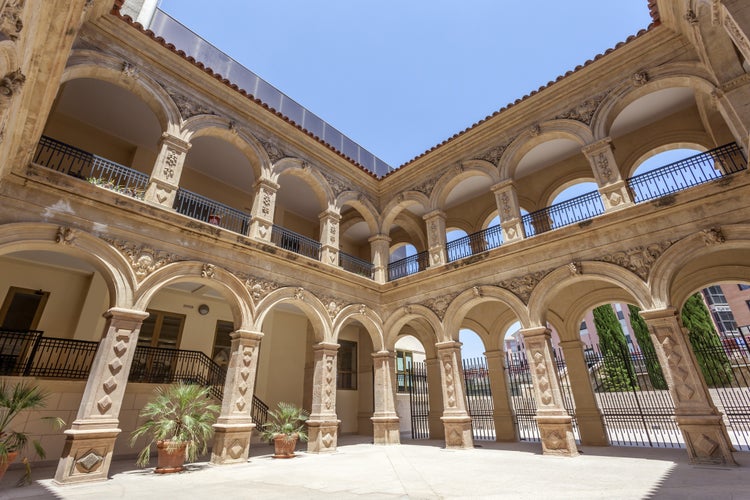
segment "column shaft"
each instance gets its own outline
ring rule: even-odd
[[[466,404],[463,373],[461,362],[461,342],[440,342],[436,344],[440,368],[442,384],[443,408],[443,414],[441,418],[445,431],[446,448],[473,448],[473,441],[471,419],[466,409]]]
[[[338,344],[320,343],[313,346],[314,363],[312,405],[311,415],[307,423],[309,439],[308,444],[308,453],[324,453],[336,451],[337,442],[337,433],[339,421],[336,414],[336,389]]]
[[[495,429],[496,441],[503,442],[511,442],[517,440],[517,432],[513,416],[513,412],[508,395],[509,393],[505,370],[505,356],[504,351],[500,350],[486,352],[485,355],[487,360],[489,376],[493,405],[493,414]]]
[[[396,412],[396,393],[395,366],[396,352],[380,351],[372,355],[374,364],[374,413],[371,419],[373,423],[373,435],[375,444],[400,444],[399,418]]]

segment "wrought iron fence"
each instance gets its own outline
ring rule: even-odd
[[[522,216],[525,233],[527,237],[546,232],[589,219],[602,214],[604,210],[599,191],[593,191],[585,194]]]
[[[321,244],[317,241],[299,234],[277,225],[272,226],[271,242],[277,246],[284,249],[316,260],[320,260],[321,248]]]
[[[414,362],[406,373],[408,380],[408,388],[410,399],[411,425],[411,435],[412,439],[429,439],[429,399],[426,364],[418,362]]]
[[[700,154],[678,161],[648,172],[631,177],[627,181],[635,202],[637,203],[661,197],[704,183],[739,172],[746,169],[746,161],[740,148],[736,143],[731,143]]]
[[[340,251],[339,254],[339,264],[344,270],[372,279],[374,271],[372,263]]]
[[[427,251],[423,251],[411,256],[389,263],[388,268],[388,278],[390,281],[404,277],[421,271],[427,268],[429,263],[429,255]]]
[[[472,432],[474,440],[495,440],[494,410],[486,357],[463,359],[462,362],[466,392],[467,411],[472,420]]]
[[[20,331],[5,329],[0,330],[0,375],[23,375],[31,366],[30,361],[33,360],[33,352],[44,332],[34,330]]]
[[[447,243],[446,247],[447,261],[450,262],[499,247],[502,243],[502,227],[498,225],[492,226],[480,231],[455,240]]]
[[[176,194],[173,208],[179,213],[198,220],[221,227],[224,229],[241,234],[247,234],[251,220],[251,215],[220,203],[187,190],[180,188]]]

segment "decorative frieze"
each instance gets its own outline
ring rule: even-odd
[[[165,265],[182,259],[178,256],[164,251],[157,250],[147,245],[139,245],[125,241],[103,238],[124,255],[129,262],[138,280],[142,280],[150,274]]]
[[[575,107],[567,111],[556,116],[555,119],[566,119],[575,120],[590,125],[594,114],[606,95],[606,93],[602,93],[584,101]]]
[[[275,163],[283,158],[288,157],[288,155],[279,147],[277,145],[263,139],[259,139],[259,141],[263,147],[272,163]]]
[[[162,85],[175,103],[180,113],[181,117],[186,120],[191,117],[199,115],[217,115],[217,113],[207,106],[199,102],[194,99],[174,90]]]
[[[497,165],[500,159],[508,146],[507,144],[496,146],[486,151],[480,156],[477,158],[479,159],[487,161],[493,164],[493,165]]]
[[[251,297],[256,304],[267,295],[281,286],[278,283],[251,276],[246,276],[238,273],[238,277],[243,280],[246,287],[250,293]]]
[[[610,254],[602,257],[596,258],[593,260],[612,263],[629,270],[633,272],[643,280],[647,279],[652,266],[662,253],[674,243],[670,239],[662,242],[644,246],[639,246]]]
[[[545,276],[552,270],[545,270],[527,274],[522,276],[499,282],[497,285],[510,291],[520,298],[524,303],[528,303],[531,294],[534,288],[544,276]]]
[[[423,304],[435,313],[440,319],[442,321],[447,310],[451,303],[460,293],[454,293],[452,294],[448,294],[438,297],[433,298],[426,300]]]

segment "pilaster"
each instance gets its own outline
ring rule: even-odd
[[[189,143],[177,137],[164,133],[159,146],[160,150],[153,168],[144,199],[149,202],[169,209],[173,207],[183,167],[187,153],[191,146]]]
[[[371,246],[371,251],[373,262],[373,278],[376,283],[386,283],[388,280],[388,265],[391,239],[387,235],[381,234],[377,234],[369,239]]]
[[[326,264],[334,266],[338,266],[339,260],[339,225],[341,217],[336,211],[328,210],[319,215],[320,225],[321,261]]]
[[[505,370],[505,353],[503,350],[487,351],[485,354],[487,361],[489,378],[493,404],[493,415],[496,437],[496,441],[501,442],[513,442],[517,440],[517,431],[514,423],[513,412],[508,395],[508,387]]]
[[[506,180],[491,187],[494,194],[502,229],[503,243],[506,244],[525,238],[525,233],[523,227],[519,203],[515,186],[513,180]]]
[[[446,448],[473,448],[473,441],[471,419],[466,409],[466,402],[463,381],[463,374],[461,362],[461,343],[450,341],[436,344],[437,353],[440,364],[443,398],[443,415],[441,419],[445,430],[445,436]]]
[[[422,216],[426,223],[427,229],[429,260],[429,267],[438,267],[447,263],[446,246],[446,214],[438,209]]]
[[[313,346],[314,363],[312,409],[310,417],[307,422],[308,430],[308,453],[322,453],[335,452],[337,445],[337,433],[339,421],[336,414],[336,388],[337,352],[340,345],[322,342]]]
[[[255,185],[255,195],[251,211],[252,219],[248,236],[254,239],[265,242],[270,242],[274,218],[276,194],[279,188],[278,184],[268,179],[259,179]]]
[[[611,138],[607,137],[582,148],[582,151],[588,160],[597,183],[604,208],[606,212],[616,211],[634,205],[626,183],[622,178],[613,153]]]
[[[396,412],[396,393],[397,389],[395,375],[395,369],[396,353],[389,351],[380,351],[372,354],[374,371],[374,412],[371,418],[373,425],[373,434],[374,444],[400,444],[399,418]]]

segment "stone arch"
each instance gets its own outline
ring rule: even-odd
[[[283,303],[290,303],[300,309],[312,324],[316,342],[334,342],[331,318],[323,303],[311,292],[300,287],[284,287],[271,292],[256,305],[256,317],[253,330],[262,331],[262,326],[267,314],[276,306]]]
[[[18,69],[18,55],[16,43],[11,40],[2,40],[0,43],[0,75],[5,75]]]
[[[445,208],[447,198],[453,188],[470,177],[481,176],[489,179],[488,187],[498,183],[499,181],[496,168],[491,163],[481,160],[471,160],[462,163],[460,169],[450,169],[441,176],[437,181],[430,197],[429,211],[436,210]]]
[[[527,307],[523,303],[517,296],[508,290],[496,286],[478,285],[459,294],[451,303],[446,311],[444,323],[446,335],[451,336],[458,333],[469,311],[476,306],[486,302],[498,302],[508,307],[514,314],[523,327],[527,327],[531,326]],[[443,340],[457,340],[457,338],[447,338]]]
[[[582,147],[593,142],[594,137],[589,127],[579,121],[567,119],[559,119],[542,123],[536,128],[525,130],[510,144],[501,158],[498,167],[501,179],[514,179],[517,165],[526,154],[538,145],[553,139],[569,139],[577,143]]]
[[[191,282],[204,284],[216,290],[228,302],[233,318],[235,330],[253,330],[253,303],[249,292],[242,281],[225,269],[198,261],[183,261],[166,265],[149,275],[138,287],[134,303],[135,309],[145,311],[155,294],[168,285],[183,282]]]
[[[544,206],[550,206],[555,198],[566,189],[577,184],[589,182],[596,184],[596,180],[593,176],[589,177],[581,177],[575,173],[568,176],[564,176],[557,179],[557,182],[549,187],[542,193],[541,200]]]
[[[400,194],[388,202],[382,212],[382,219],[380,223],[380,228],[379,232],[383,234],[388,234],[391,226],[400,212],[410,205],[415,204],[419,205],[426,211],[430,205],[429,199],[423,193],[416,191],[408,191]]]
[[[439,340],[443,338],[441,321],[435,313],[425,306],[417,304],[411,304],[403,307],[399,308],[392,313],[385,322],[383,327],[385,334],[385,348],[391,351],[395,349],[395,344],[402,328],[408,324],[414,322],[421,323],[425,328],[415,328],[415,331],[420,335],[419,339],[422,343],[429,358],[435,356],[435,345]],[[428,337],[426,331],[431,329],[432,337]]]
[[[372,235],[378,233],[378,223],[379,215],[376,208],[371,201],[356,191],[344,191],[337,196],[334,203],[336,213],[341,213],[344,206],[348,205],[358,212],[366,223]],[[343,229],[340,234],[343,234]]]
[[[656,137],[650,137],[646,140],[638,143],[636,147],[625,159],[619,166],[621,170],[623,178],[630,178],[641,164],[651,157],[663,152],[675,149],[693,149],[704,152],[712,148],[712,143],[711,138],[705,133],[693,131],[687,131],[685,132],[678,132]]]
[[[299,178],[305,181],[315,194],[322,208],[321,212],[335,205],[335,196],[331,187],[328,181],[316,167],[313,167],[307,162],[298,158],[293,158],[287,157],[280,160],[273,165],[271,176],[272,181],[279,183],[279,178],[283,175],[291,175]]]
[[[681,306],[695,291],[714,283],[744,281],[750,283],[750,264],[747,259],[750,249],[750,225],[739,224],[718,227],[700,231],[679,241],[666,250],[654,264],[649,279],[649,283],[656,307]]]
[[[341,330],[350,323],[357,321],[364,326],[368,333],[372,342],[375,352],[381,351],[385,349],[385,340],[382,321],[372,309],[363,305],[352,304],[342,309],[336,317],[333,323],[332,330],[332,340],[337,343]]]
[[[103,277],[109,292],[111,307],[130,309],[133,303],[136,277],[130,265],[122,254],[113,247],[102,240],[82,230],[45,223],[11,223],[0,226],[0,256],[19,251],[40,250],[66,254],[83,260],[93,266]]]
[[[124,70],[128,63],[121,59],[98,52],[87,50],[75,50],[68,61],[68,65],[62,75],[61,84],[76,79],[88,78],[107,82],[120,87],[132,93],[144,101],[156,116],[163,131],[180,138],[180,130],[181,116],[177,106],[165,89],[145,74],[138,72],[133,76],[129,76]]]

